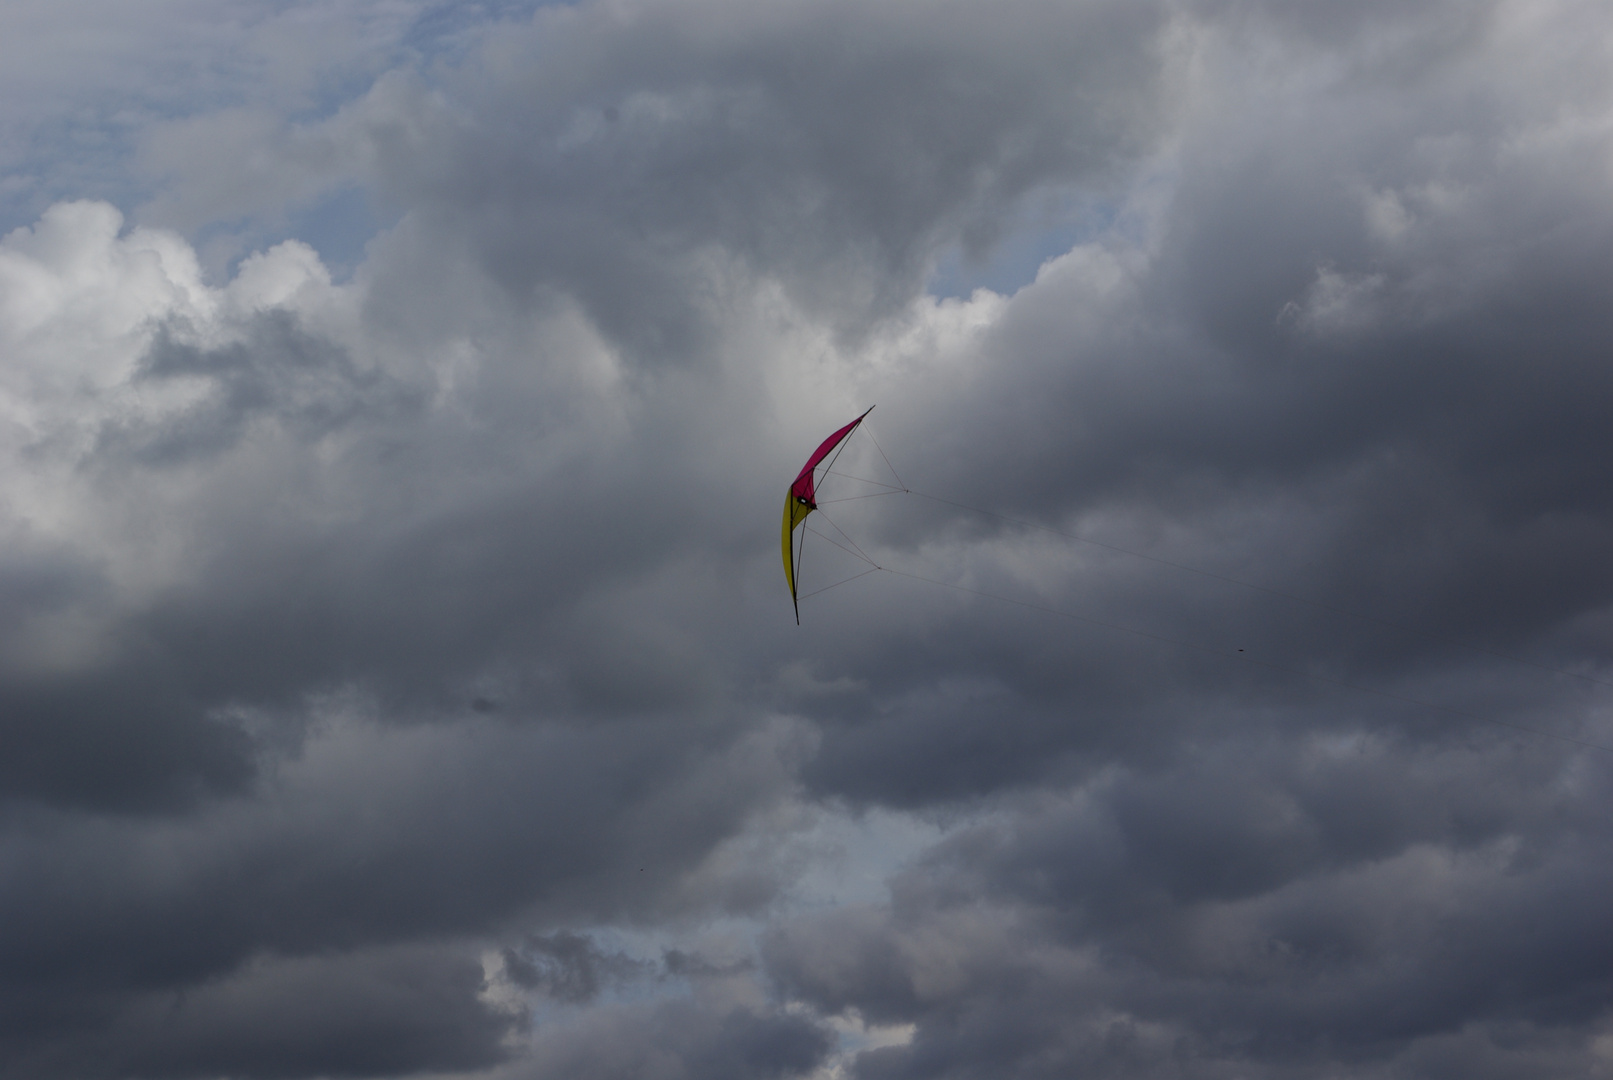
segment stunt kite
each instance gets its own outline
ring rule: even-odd
[[[783,513],[782,532],[782,553],[784,568],[798,624],[799,618],[796,573],[798,563],[793,532],[817,507],[815,499],[815,472],[821,463],[842,444],[872,410],[872,406],[867,411],[829,436],[812,454],[788,489]]]

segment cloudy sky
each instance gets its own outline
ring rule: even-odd
[[[597,0],[542,6],[519,0],[60,0],[0,6],[0,1076],[6,1080],[436,1078],[460,1080],[927,1080],[1613,1077],[1613,25],[1601,0],[963,0]],[[797,627],[778,559],[782,494],[819,439],[877,402],[837,470],[912,493],[831,477],[810,526]]]

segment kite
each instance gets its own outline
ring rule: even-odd
[[[826,438],[809,458],[787,491],[782,524],[782,555],[785,574],[799,624],[799,612],[796,573],[798,563],[794,540],[794,530],[817,508],[816,497],[815,473],[820,464],[842,444],[872,410],[872,406],[867,411]]]

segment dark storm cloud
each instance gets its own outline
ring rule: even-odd
[[[1017,621],[978,601],[956,600],[982,622],[940,633],[932,604],[925,639],[934,669],[856,625],[833,666],[848,688],[806,707],[824,726],[823,748],[805,775],[824,790],[896,804],[995,795],[1010,787],[1074,785],[1057,842],[1038,830],[1045,811],[1004,806],[1000,826],[961,836],[895,885],[892,908],[806,917],[777,932],[769,966],[789,990],[829,1011],[918,1026],[912,1044],[861,1054],[856,1076],[1261,1075],[1533,1075],[1540,1070],[1596,1074],[1609,1010],[1608,938],[1596,914],[1608,867],[1606,754],[1484,725],[1482,717],[1606,743],[1599,687],[1497,659],[1489,649],[1600,677],[1605,668],[1610,455],[1606,442],[1609,249],[1605,138],[1562,136],[1551,113],[1606,116],[1606,79],[1586,67],[1569,101],[1517,81],[1491,93],[1464,93],[1496,46],[1415,17],[1398,25],[1408,45],[1319,80],[1316,98],[1246,97],[1189,136],[1155,251],[1080,250],[1020,295],[977,345],[993,362],[923,387],[924,404],[881,436],[949,463],[950,497],[1373,617],[1361,619],[1087,548],[1047,560],[1040,588],[977,561],[930,562],[973,587],[1279,666],[1284,676],[1044,615]],[[907,560],[999,527],[931,506],[885,528]],[[1306,672],[1459,710],[1454,716],[1306,680]],[[1294,39],[1258,25],[1239,52]],[[1336,37],[1293,57],[1337,62]],[[1397,98],[1379,96],[1386,67],[1398,67]],[[845,601],[840,615],[864,620],[872,606]],[[1489,11],[1493,34],[1519,9]],[[1009,527],[1033,551],[1046,537]]]
[[[692,911],[743,910],[771,892],[765,860],[746,868],[754,883],[711,872],[698,864],[744,812],[779,786],[778,748],[753,739],[727,762],[683,744],[688,734],[665,725],[626,725],[595,732],[522,729],[492,722],[384,733],[336,722],[336,731],[306,741],[301,761],[284,763],[266,798],[215,806],[191,820],[114,822],[77,815],[14,811],[6,820],[5,862],[14,882],[0,947],[1,995],[27,1006],[8,1038],[14,1076],[36,1075],[26,1063],[64,1056],[82,1028],[122,1016],[102,1052],[115,1059],[135,1053],[151,1010],[137,1003],[173,995],[176,1014],[211,1016],[201,987],[242,977],[232,973],[265,949],[293,959],[291,970],[350,989],[330,994],[365,1013],[366,950],[424,937],[494,932],[517,916],[540,924],[608,918],[655,919]],[[515,982],[544,982],[560,997],[591,994],[604,980],[633,975],[643,965],[583,948],[574,934],[532,937],[516,954]],[[258,1052],[275,1028],[265,1013],[243,1012],[208,1044],[205,1068],[280,1076],[303,1051],[314,1075],[318,1041],[268,1062]],[[426,1057],[399,1065],[387,1045],[394,1021],[348,1022],[330,1016],[328,1045],[389,1062],[377,1072],[428,1068]],[[485,1026],[464,1033],[472,1046],[484,1040]],[[296,967],[309,956],[322,958],[315,968]],[[195,1020],[198,1040],[213,1020]]]
[[[1196,759],[1158,776],[1112,773],[1068,800],[1018,808],[995,825],[957,836],[896,882],[890,912],[840,912],[798,921],[776,933],[769,965],[792,989],[832,1012],[853,1006],[881,1022],[918,1022],[920,1035],[909,1049],[872,1051],[858,1065],[865,1076],[1061,1075],[1083,1060],[1095,1075],[1325,1075],[1344,1055],[1359,1075],[1423,1075],[1404,1058],[1439,1057],[1438,1044],[1481,1027],[1500,1043],[1478,1075],[1512,1075],[1520,1055],[1594,1053],[1583,1027],[1606,1015],[1610,939],[1597,912],[1608,875],[1605,774],[1584,791],[1553,790],[1515,761],[1370,745],[1274,755],[1247,746],[1242,760]]]
[[[201,797],[240,790],[253,774],[251,742],[238,731],[213,723],[179,673],[136,647],[127,659],[94,672],[79,670],[68,677],[52,674],[10,677],[0,695],[0,710],[4,710],[7,751],[0,767],[0,786],[7,799],[76,804],[100,809],[159,811],[193,806]]]
[[[780,1080],[807,1075],[825,1059],[832,1044],[829,1032],[806,1017],[770,1010],[758,1010],[743,1006],[725,1008],[715,1003],[683,1001],[655,1006],[616,1006],[597,1010],[582,1023],[548,1040],[540,1039],[530,1065],[513,1074],[520,1077],[565,1076],[599,1080],[655,1075],[677,1080]]]
[[[26,891],[11,905],[7,947],[9,969],[46,978],[52,957],[74,957],[70,979],[92,969],[167,985],[261,944],[297,951],[358,944],[447,926],[475,930],[520,907],[546,902],[569,915],[618,902],[647,915],[660,905],[679,906],[677,890],[689,890],[688,902],[709,903],[687,860],[722,836],[735,813],[777,784],[778,753],[790,754],[789,739],[754,735],[724,763],[681,743],[687,736],[641,724],[591,733],[466,722],[457,733],[432,729],[390,733],[347,727],[309,742],[303,761],[284,766],[276,795],[262,803],[220,807],[207,819],[158,826],[19,811],[9,819],[18,832],[6,844],[15,865],[29,867]],[[333,773],[347,781],[342,791],[327,786]],[[51,851],[75,851],[75,857],[51,859]]]
[[[1608,80],[1575,6],[980,4],[560,7],[492,34],[461,63],[388,76],[330,117],[293,126],[273,110],[180,117],[147,142],[148,164],[169,175],[150,220],[273,215],[334,185],[357,183],[398,217],[347,283],[333,286],[309,248],[284,244],[211,287],[178,237],[122,232],[108,207],[61,207],[2,250],[6,483],[0,785],[0,976],[8,1076],[401,1075],[788,1077],[841,1066],[857,1077],[1594,1075],[1609,1017],[1607,762],[1554,734],[1607,743],[1601,684],[1606,659],[1610,529]],[[803,604],[803,626],[788,623],[773,532],[780,484],[822,434],[877,399],[879,440],[913,487],[1022,522],[907,495],[832,511],[883,564],[976,592],[878,574]],[[947,833],[873,900],[792,908],[791,875],[812,876],[790,836],[846,809],[932,813]],[[1039,198],[1075,193],[1101,207],[1093,233],[1014,297],[922,298],[925,275],[959,250],[979,256]],[[725,915],[767,924],[761,960],[677,938]],[[1068,539],[1071,532],[1219,575],[1211,578]],[[652,945],[606,945],[614,927]]]
[[[93,1022],[96,1033],[19,1054],[5,1076],[72,1076],[203,1077],[227,1074],[271,1078],[317,1075],[352,1077],[383,1076],[422,1070],[483,1069],[505,1058],[502,1041],[514,1020],[478,999],[484,976],[475,962],[451,950],[403,949],[340,958],[256,959],[229,977],[173,993],[149,993],[127,1001],[90,1006],[90,1016],[51,1016],[51,999],[14,1002],[12,1040],[39,1043],[41,1034],[64,1021]]]
[[[1462,125],[1462,153],[1430,156],[1404,99],[1383,100],[1376,80],[1390,57],[1323,79],[1316,98],[1262,100],[1232,67],[1225,92],[1238,105],[1189,134],[1155,251],[1081,248],[1019,295],[983,336],[956,378],[916,386],[922,400],[884,420],[888,444],[924,448],[906,463],[913,486],[1374,618],[1357,619],[1076,544],[1061,558],[1072,585],[1025,583],[971,564],[972,585],[1165,637],[1418,697],[1451,665],[1484,690],[1451,705],[1532,726],[1540,713],[1576,708],[1574,691],[1464,651],[1466,645],[1526,655],[1551,668],[1600,663],[1606,640],[1592,628],[1609,601],[1610,449],[1601,416],[1613,391],[1598,354],[1608,334],[1609,214],[1585,144],[1543,142],[1535,154],[1514,149],[1520,102],[1499,93],[1470,100],[1451,88],[1482,63],[1472,52],[1422,48],[1440,27],[1409,17],[1406,50],[1439,59],[1407,79],[1426,129]],[[1042,768],[1056,747],[1127,738],[1102,729],[1142,724],[1152,743],[1205,707],[1155,706],[1195,686],[1272,702],[1307,691],[1194,653],[999,608],[987,634],[930,635],[955,684],[901,696],[890,684],[913,658],[856,629],[846,659],[883,707],[839,715],[816,766],[824,779],[841,761],[849,792],[862,790],[856,756],[901,787],[920,777],[953,794],[957,767],[981,775],[976,792]],[[910,567],[921,546],[994,523],[928,503],[886,533]],[[1287,39],[1277,32],[1224,45],[1249,53]],[[958,729],[993,745],[948,751]],[[1604,89],[1591,82],[1577,108],[1596,110]]]

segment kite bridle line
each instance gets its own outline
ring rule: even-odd
[[[846,496],[829,501],[840,502],[901,493],[975,513],[1023,528],[1037,530],[1066,539],[1214,580],[1282,598],[1320,610],[1416,635],[1426,641],[1437,641],[1424,631],[1397,621],[1320,601],[1294,593],[1181,563],[1035,522],[1021,519],[907,487],[901,480],[870,428],[867,433],[898,483],[896,487],[866,478],[840,474],[836,475],[888,490],[861,495]],[[1613,688],[1613,682],[1479,646],[1459,645],[1455,647],[1477,654],[1603,687]]]
[[[846,544],[839,543],[832,538],[807,526],[803,525],[803,529],[809,530],[831,545],[844,551],[875,569],[885,569],[863,553],[847,535],[825,515],[825,518],[847,542]],[[820,589],[814,591],[824,591]]]
[[[876,572],[882,568],[872,567],[852,576],[815,590],[811,593],[801,594],[800,599],[807,599],[821,594],[839,586]]]
[[[868,430],[869,438],[874,444],[891,473],[896,480],[898,485],[904,492],[908,490],[878,442],[870,426]]]
[[[1406,695],[1367,686],[1252,657],[1242,650],[1196,643],[912,573],[881,565],[868,556],[825,512],[824,519],[845,539],[846,545],[804,525],[802,532],[811,531],[827,542],[868,564],[869,569],[797,598],[803,600],[879,571],[908,579],[1038,611],[1149,640],[1241,662],[1269,670],[1525,734],[1612,754],[1613,746],[1517,724]],[[987,516],[1022,527],[1041,530],[1068,539],[1298,602],[1327,611],[1414,633],[1413,628],[1388,620],[1309,599],[1305,597],[1182,564],[1093,539],[914,490],[904,484],[875,438],[875,445],[900,487],[896,488],[866,478],[835,474],[890,490],[829,500],[835,502],[893,494],[909,494]],[[1611,682],[1482,648],[1467,646],[1470,651],[1597,685],[1613,687]],[[835,462],[831,461],[826,476]]]
[[[839,457],[851,440],[862,428],[867,416],[871,413],[876,406],[871,406],[855,421],[852,429],[835,449],[834,453],[826,466],[822,466],[824,476],[829,475]],[[814,496],[813,509],[817,509],[816,492],[816,483],[814,483]]]

